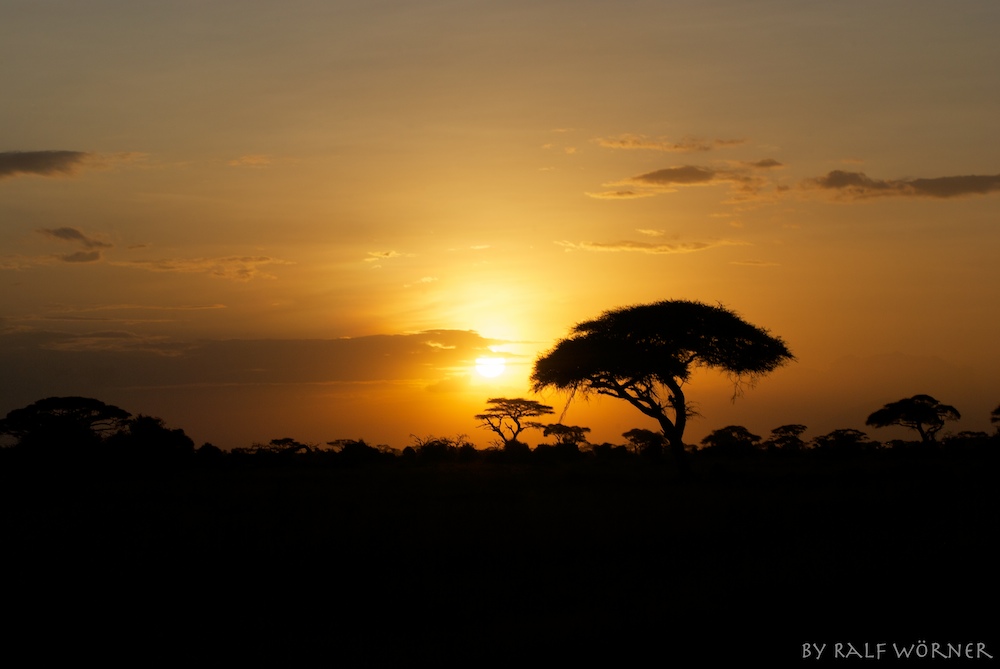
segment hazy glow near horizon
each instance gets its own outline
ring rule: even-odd
[[[955,429],[985,430],[1000,398],[1000,265],[1000,169],[999,4],[993,0],[812,3],[781,0],[762,6],[741,1],[592,3],[478,2],[315,3],[309,0],[147,4],[52,2],[0,6],[1,107],[0,242],[0,414],[50,395],[86,395],[164,419],[196,439],[228,447],[285,436],[318,442],[349,436],[403,447],[411,435],[466,433],[484,445],[489,439],[472,418],[491,396],[528,397],[531,363],[576,323],[616,307],[667,299],[718,301],[786,340],[797,359],[733,403],[723,380],[699,374],[688,393],[700,415],[688,425],[692,441],[725,424],[743,424],[758,433],[795,421],[815,432],[854,426],[886,402],[924,392],[958,408],[964,417]],[[573,401],[564,422],[589,427],[593,441],[621,441],[622,430],[656,426],[626,404]],[[565,395],[539,398],[562,409]]]

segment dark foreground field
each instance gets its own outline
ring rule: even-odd
[[[52,654],[147,665],[164,658],[233,664],[242,659],[320,657],[329,666],[462,664],[466,666],[604,664],[611,666],[770,666],[801,663],[802,643],[837,643],[983,642],[999,658],[997,639],[997,459],[937,456],[860,461],[797,460],[696,463],[694,478],[681,482],[668,465],[586,463],[527,466],[491,463],[310,469],[199,469],[164,474],[36,469],[2,471],[4,648],[27,647],[39,664]]]

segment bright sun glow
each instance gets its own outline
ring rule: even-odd
[[[503,373],[505,369],[505,362],[504,358],[482,357],[476,360],[476,371],[482,376],[491,378],[496,377]]]

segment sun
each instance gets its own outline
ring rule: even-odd
[[[503,358],[491,357],[481,357],[476,359],[476,370],[481,376],[491,378],[501,375],[505,369],[505,361]]]

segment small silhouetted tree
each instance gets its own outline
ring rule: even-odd
[[[683,387],[696,367],[713,368],[729,374],[734,383],[734,398],[749,384],[795,358],[782,340],[747,322],[728,309],[694,301],[674,300],[610,310],[593,320],[583,322],[573,327],[570,336],[558,342],[554,348],[536,360],[531,378],[535,393],[547,388],[605,395],[624,400],[658,422],[681,471],[687,470],[683,437],[687,420],[693,412],[687,401]]]
[[[752,433],[744,426],[732,425],[714,431],[701,440],[701,444],[707,449],[715,453],[727,456],[736,457],[752,454],[757,451],[757,447],[762,438]]]
[[[991,412],[991,424],[995,425],[999,433],[1000,431],[1000,404],[998,407]]]
[[[979,431],[961,431],[955,434],[948,434],[942,437],[943,444],[950,450],[973,451],[987,448],[991,441],[991,436],[985,432]]]
[[[525,429],[534,428],[539,429],[545,426],[541,423],[527,419],[554,413],[553,408],[537,401],[520,398],[492,398],[487,401],[488,408],[484,412],[475,416],[476,420],[480,421],[479,427],[491,430],[499,436],[501,445],[505,447],[512,444],[518,443],[518,437]]]
[[[957,420],[961,415],[955,407],[943,404],[931,396],[922,394],[887,404],[867,418],[866,425],[879,428],[897,425],[916,430],[924,443],[935,441],[936,435],[943,427],[946,421]]]
[[[663,436],[661,433],[642,428],[634,428],[623,433],[622,435],[628,442],[633,452],[637,455],[656,460],[662,456],[663,444]]]
[[[555,437],[555,442],[551,444],[539,444],[534,451],[535,459],[570,460],[580,457],[582,453],[580,449],[581,444],[586,444],[586,434],[591,431],[589,427],[573,426],[557,423],[544,426],[543,437]]]
[[[812,441],[813,447],[819,451],[833,454],[852,455],[876,448],[878,444],[869,440],[868,436],[865,432],[850,428],[835,429],[827,434],[815,437]]]
[[[577,446],[586,443],[586,434],[592,430],[588,427],[572,426],[556,423],[547,425],[543,428],[543,436],[547,437],[551,436],[555,437],[556,444],[563,445],[572,445]]]
[[[800,436],[808,428],[804,425],[800,424],[787,424],[773,429],[769,438],[764,442],[764,446],[769,449],[775,449],[783,451],[798,451],[805,448],[806,443]]]
[[[351,466],[368,464],[383,460],[387,455],[377,447],[370,446],[364,440],[340,439],[326,443],[336,451],[338,463]]]

